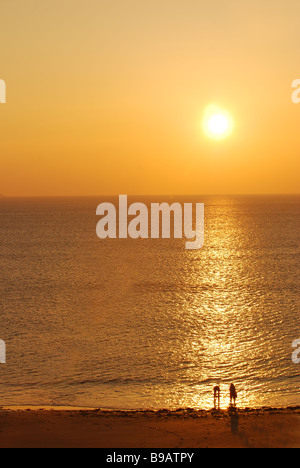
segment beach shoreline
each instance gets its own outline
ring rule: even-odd
[[[0,412],[0,448],[119,448],[218,448],[300,448],[300,407],[274,408],[269,407],[219,410],[197,410],[186,408],[171,411],[167,409],[155,410],[112,410],[93,408],[59,407],[1,407]]]

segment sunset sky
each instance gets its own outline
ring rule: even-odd
[[[1,141],[0,194],[11,196],[144,194],[300,193],[300,105],[291,103],[292,81],[300,77],[299,52],[300,0],[209,0],[3,0],[0,8],[1,18],[0,41],[1,46],[0,79],[5,80],[7,88],[7,104],[0,104]],[[212,139],[203,130],[202,122],[205,110],[210,103],[219,106],[230,114],[234,122],[234,129],[226,139]]]

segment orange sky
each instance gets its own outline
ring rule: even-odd
[[[0,40],[1,47],[0,78],[5,80],[7,88],[7,104],[0,104],[1,153],[0,192],[8,196],[55,195],[141,194],[299,193],[300,105],[291,103],[292,81],[300,77],[299,56],[299,30],[300,0],[209,0],[53,0],[7,0],[2,2]],[[202,130],[201,123],[205,107],[212,102],[228,110],[234,118],[236,128],[229,138],[219,141],[210,140]]]

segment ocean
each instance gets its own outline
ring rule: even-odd
[[[197,196],[191,197],[133,197],[131,201],[179,201],[205,203],[205,246],[199,250],[185,250],[185,239],[116,239],[100,240],[96,235],[96,207],[103,201],[117,202],[117,198],[0,198],[0,266],[1,272],[0,295],[0,339],[6,341],[7,363],[0,365],[0,405],[50,405],[124,409],[193,408],[210,409],[213,405],[213,388],[217,383],[221,388],[221,404],[225,409],[229,403],[229,386],[232,381],[238,390],[238,406],[247,407],[299,405],[300,366],[292,362],[292,342],[300,337],[299,288],[299,236],[300,196]]]

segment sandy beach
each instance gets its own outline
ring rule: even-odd
[[[196,411],[191,409],[150,411],[108,411],[97,409],[53,408],[2,408],[0,412],[0,448],[167,448],[287,448],[300,448],[300,407],[280,409],[271,408],[253,409],[246,409],[234,411]]]

